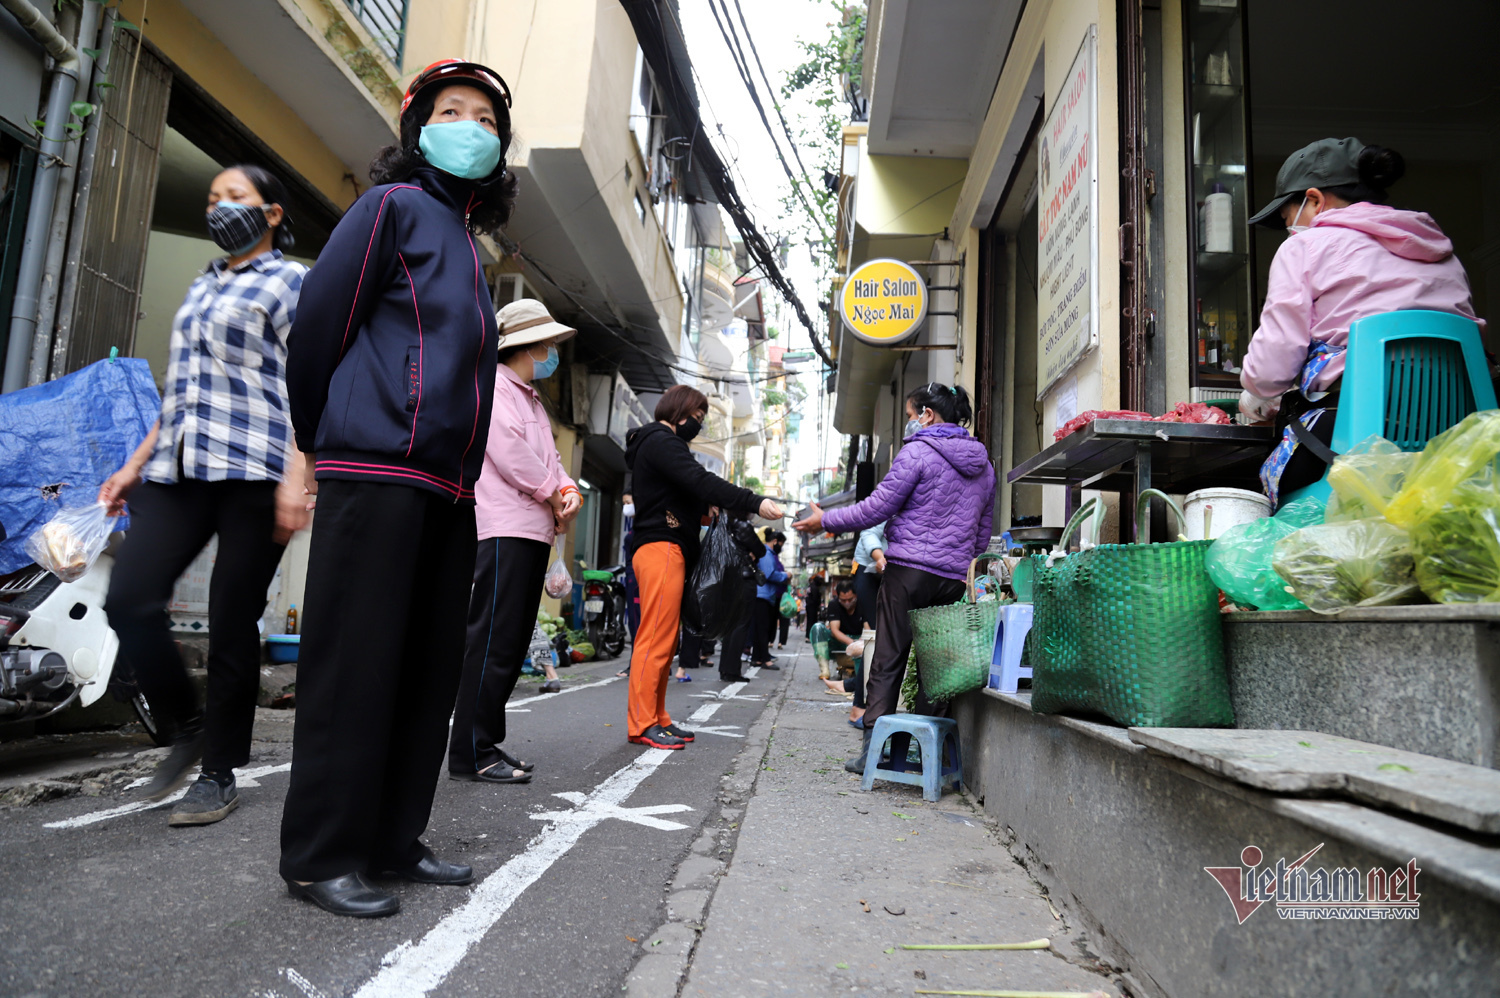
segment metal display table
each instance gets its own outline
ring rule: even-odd
[[[1122,526],[1133,519],[1136,495],[1147,487],[1178,495],[1203,488],[1228,487],[1260,491],[1258,473],[1273,444],[1274,432],[1271,426],[1254,426],[1158,422],[1116,419],[1097,419],[1013,468],[1006,477],[1011,484],[1063,485],[1068,488],[1067,515],[1077,508],[1081,489],[1119,492],[1130,500],[1121,504]],[[1154,510],[1153,521],[1164,529],[1165,510]]]

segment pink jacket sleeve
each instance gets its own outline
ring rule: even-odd
[[[1278,249],[1270,268],[1266,298],[1259,327],[1252,337],[1240,377],[1242,386],[1254,395],[1264,398],[1278,397],[1298,384],[1311,344],[1313,320],[1313,294],[1308,278],[1307,248],[1294,236]]]
[[[564,479],[554,450],[551,455],[538,454],[525,436],[524,430],[526,414],[519,410],[515,404],[519,392],[505,390],[496,392],[486,456],[487,462],[509,485],[543,503],[560,487]]]

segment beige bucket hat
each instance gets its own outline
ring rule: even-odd
[[[504,349],[547,341],[563,342],[576,334],[577,330],[554,320],[543,303],[534,299],[523,298],[503,306],[496,315],[499,333],[499,348]]]

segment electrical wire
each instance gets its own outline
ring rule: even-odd
[[[814,350],[831,369],[837,366],[823,342],[818,330],[794,289],[777,264],[772,250],[756,226],[721,158],[705,131],[695,125],[691,139],[698,166],[707,177],[723,210],[731,217],[750,257],[761,264],[770,283],[794,309],[800,322],[807,330]],[[631,20],[644,56],[660,78],[666,80],[673,90],[670,96],[675,107],[692,106],[692,99],[672,64],[666,28],[655,0],[620,0]]]
[[[768,93],[789,145],[805,180],[811,183],[811,174],[801,159],[797,143],[791,132],[780,103],[776,98],[776,92],[760,58],[741,6],[740,0],[733,0],[736,12],[744,32],[745,40],[749,46],[762,80],[765,84]]]
[[[774,151],[797,197],[806,210],[824,241],[828,241],[829,237],[824,221],[808,200],[800,182],[789,165],[765,110],[749,69],[748,60],[738,42],[737,33],[732,39],[733,25],[726,5],[721,21],[719,10],[724,0],[709,0],[709,6],[740,77],[772,142]],[[797,152],[793,144],[794,157]]]

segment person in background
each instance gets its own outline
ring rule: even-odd
[[[777,650],[785,649],[791,626],[791,618],[781,613],[781,605],[782,601],[791,588],[791,579],[789,575],[777,585],[773,603],[776,612],[774,629],[777,633]],[[785,534],[778,531],[776,535],[781,546],[778,551],[783,550],[787,539]]]
[[[623,497],[622,522],[622,555],[626,568],[624,582],[626,594],[626,622],[631,642],[633,643],[640,623],[640,599],[639,588],[634,572],[629,553],[632,548],[635,512],[634,500],[632,493],[625,493]],[[629,676],[628,659],[626,666],[615,674],[619,677]]]
[[[741,600],[748,609],[740,626],[724,636],[720,647],[719,674],[722,682],[749,682],[743,672],[741,650],[751,627],[754,626],[757,582],[755,567],[767,550],[763,541],[742,514],[730,514],[730,530],[743,555]]]
[[[859,600],[860,610],[864,620],[873,622],[880,584],[886,565],[884,550],[886,545],[885,536],[886,523],[882,522],[860,532],[854,553],[855,571],[853,586]]]
[[[516,758],[502,747],[506,736],[506,705],[518,680],[536,624],[544,580],[556,539],[575,518],[583,501],[579,489],[563,469],[552,434],[550,419],[532,382],[552,377],[559,365],[558,346],[577,331],[552,319],[542,301],[520,298],[498,312],[499,360],[483,471],[475,488],[477,533],[480,542],[473,578],[463,670],[449,739],[448,770],[450,779],[498,783],[529,783],[534,765]]]
[[[369,884],[366,874],[429,884],[465,885],[474,879],[471,866],[439,860],[421,839],[429,819],[463,666],[466,617],[477,553],[474,486],[483,469],[494,395],[498,346],[495,314],[474,235],[495,232],[510,218],[518,183],[503,160],[511,135],[508,88],[497,74],[481,65],[452,59],[435,63],[412,78],[401,107],[399,141],[380,152],[371,168],[372,186],[345,213],[307,280],[290,341],[288,385],[297,444],[317,469],[306,488],[318,495],[318,527],[312,534],[298,675],[294,757],[282,821],[280,872],[292,894],[339,915],[374,918],[398,912],[400,899]]]
[[[842,578],[834,584],[835,600],[831,603],[825,616],[831,636],[830,649],[841,674],[846,666],[853,668],[853,675],[839,679],[823,679],[831,692],[852,693],[854,698],[849,719],[851,726],[862,729],[866,709],[863,661],[864,644],[862,636],[866,621],[863,609],[857,596],[855,582]]]
[[[1322,479],[1329,466],[1319,454],[1332,438],[1350,324],[1363,317],[1397,310],[1422,309],[1453,313],[1477,320],[1467,278],[1450,241],[1427,213],[1389,208],[1387,189],[1404,175],[1404,160],[1394,149],[1364,145],[1353,137],[1314,141],[1288,158],[1277,175],[1277,196],[1249,221],[1288,233],[1272,261],[1259,328],[1252,337],[1241,373],[1240,411],[1259,422],[1275,418],[1282,437],[1261,469],[1261,481],[1274,506],[1283,496]]]
[[[783,517],[779,504],[716,477],[695,460],[687,444],[700,430],[708,409],[708,398],[692,386],[677,384],[668,389],[657,403],[654,421],[631,431],[627,437],[626,464],[631,472],[637,511],[631,557],[641,590],[642,621],[631,654],[628,741],[676,751],[693,739],[691,733],[673,724],[665,706],[666,687],[679,633],[683,590],[699,555],[699,529],[711,505],[773,520]]]
[[[863,773],[870,742],[870,729],[879,717],[896,712],[912,639],[909,611],[953,603],[963,595],[969,563],[989,545],[996,476],[985,447],[963,428],[973,417],[968,395],[964,388],[930,383],[910,391],[904,404],[908,418],[904,443],[887,474],[869,497],[859,503],[825,513],[814,503],[809,516],[793,526],[808,533],[858,531],[887,520],[886,570],[877,600],[875,631],[879,635],[870,666],[863,745],[859,756],[846,762],[847,771]],[[915,707],[918,714],[936,715],[943,711],[927,699],[919,684]]]
[[[812,573],[807,586],[804,604],[804,619],[806,627],[806,635],[810,640],[812,627],[821,621],[826,585],[826,572],[822,569],[817,569]]]
[[[752,649],[752,664],[773,671],[780,669],[769,649],[769,644],[777,626],[778,613],[777,602],[781,586],[786,583],[788,576],[779,559],[779,553],[785,542],[785,535],[767,528],[765,541],[766,551],[759,559],[758,566],[763,580],[757,586],[751,627]]]
[[[219,822],[240,804],[233,769],[248,762],[260,667],[259,618],[288,537],[308,522],[301,455],[292,448],[285,382],[287,343],[307,267],[283,258],[293,243],[283,183],[259,166],[239,165],[215,175],[207,194],[206,228],[225,254],[193,281],[173,323],[161,418],[127,463],[103,484],[97,498],[119,516],[129,498],[132,523],[113,569],[105,609],[122,657],[157,716],[172,733],[172,745],[147,786],[147,797],[158,801],[182,784],[201,757],[202,773],[167,818],[170,826]],[[176,581],[214,535],[220,539],[210,587],[206,706],[202,709],[170,631],[166,610]]]

